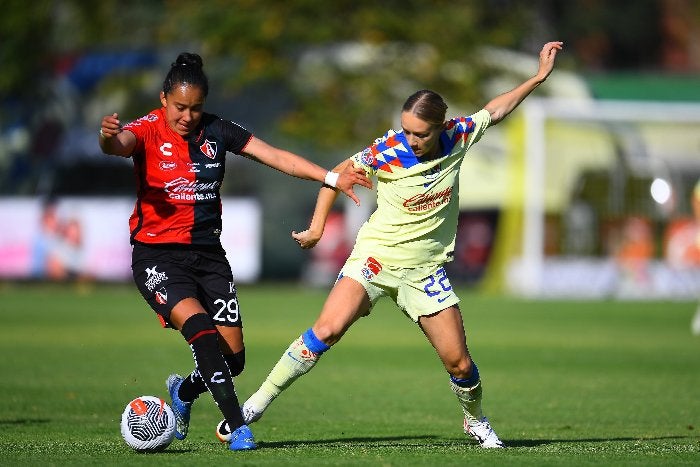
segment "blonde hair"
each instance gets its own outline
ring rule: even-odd
[[[402,108],[402,112],[409,112],[415,115],[422,120],[434,126],[438,126],[443,124],[445,120],[446,111],[448,107],[441,96],[435,92],[430,90],[424,89],[417,92],[408,97]]]

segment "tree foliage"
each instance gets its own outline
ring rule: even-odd
[[[247,0],[235,2],[220,1],[208,3],[193,13],[190,2],[172,1],[168,3],[174,22],[202,42],[202,49],[212,56],[234,56],[240,59],[240,71],[232,76],[230,86],[242,90],[247,84],[265,82],[270,86],[286,86],[293,94],[294,104],[280,118],[282,133],[312,142],[321,149],[343,148],[343,141],[352,141],[353,148],[380,134],[391,124],[391,118],[408,95],[421,88],[431,88],[443,93],[450,101],[479,102],[479,65],[473,63],[473,53],[480,44],[512,46],[527,33],[526,28],[516,26],[516,21],[522,20],[524,11],[512,2],[386,0],[382,2],[339,0],[328,2],[309,0],[274,2],[259,0]],[[499,4],[511,7],[499,10]]]
[[[37,78],[46,73],[46,66],[50,58],[51,49],[49,41],[50,37],[43,32],[50,30],[52,19],[51,0],[36,0],[29,8],[24,0],[5,0],[3,4],[3,13],[0,17],[0,61],[2,68],[0,75],[0,95],[5,99],[23,99],[35,92],[31,85],[37,82]]]
[[[273,119],[279,121],[282,133],[302,141],[311,141],[321,149],[337,147],[339,141],[352,140],[353,147],[385,130],[391,116],[410,93],[421,88],[432,88],[456,102],[479,102],[480,66],[473,61],[473,52],[481,44],[512,46],[529,34],[524,19],[528,10],[520,2],[500,0],[473,1],[359,0],[336,0],[332,2],[313,0],[274,1],[250,0],[193,2],[181,0],[103,0],[97,3],[72,0],[39,0],[28,5],[21,0],[7,0],[1,21],[3,34],[2,55],[6,70],[0,75],[0,90],[4,94],[28,91],[40,84],[41,71],[51,70],[53,58],[96,49],[132,49],[155,48],[162,52],[177,47],[200,52],[207,62],[225,61],[236,65],[223,84],[228,95],[244,94],[251,86],[274,89],[289,95],[289,104]]]
[[[380,2],[365,0],[296,0],[282,1],[260,0],[102,0],[96,3],[77,0],[5,0],[0,18],[0,56],[3,69],[0,75],[0,98],[21,100],[30,107],[38,102],[43,79],[56,68],[56,60],[94,50],[154,50],[167,55],[174,49],[200,52],[208,63],[227,63],[226,82],[216,82],[230,96],[246,95],[252,87],[269,90],[288,99],[271,120],[277,121],[284,134],[328,150],[344,140],[363,141],[384,130],[404,98],[418,88],[432,88],[467,108],[482,104],[488,96],[481,95],[479,84],[487,72],[473,54],[482,45],[501,46],[536,53],[543,41],[559,38],[568,41],[570,56],[577,50],[585,63],[611,68],[653,67],[658,61],[660,27],[659,13],[662,0],[627,0],[612,3],[599,0],[534,0],[385,0]],[[687,11],[698,12],[697,5]]]

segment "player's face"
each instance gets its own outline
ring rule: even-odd
[[[402,112],[401,117],[401,125],[408,142],[411,148],[417,157],[433,156],[438,153],[439,145],[439,137],[445,125],[433,125],[421,119],[411,112]]]
[[[166,118],[169,125],[174,131],[182,136],[187,135],[196,128],[202,117],[205,99],[205,97],[200,87],[185,84],[176,86],[166,95],[161,91],[161,102],[165,110]]]

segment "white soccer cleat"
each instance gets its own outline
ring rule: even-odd
[[[243,419],[245,424],[247,425],[257,421],[261,418],[264,412],[264,408],[260,408],[255,406],[251,400],[253,398],[249,398],[243,405],[242,410]]]
[[[464,432],[473,438],[484,448],[505,448],[505,446],[498,437],[492,428],[487,418],[483,417],[480,422],[470,425],[465,417],[464,422]]]
[[[241,410],[242,415],[245,425],[250,424],[260,419],[264,410],[255,409],[249,398],[244,404]],[[228,424],[224,418],[217,425],[215,432],[217,439],[223,443],[230,443],[232,434]]]

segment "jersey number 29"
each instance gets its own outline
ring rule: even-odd
[[[227,301],[223,299],[218,299],[214,301],[214,304],[218,309],[213,318],[214,322],[231,323],[236,323],[239,319],[239,310],[237,298],[235,297]]]

